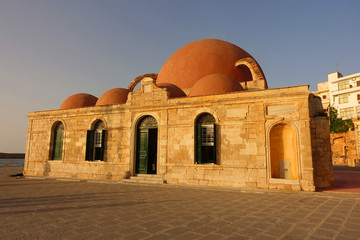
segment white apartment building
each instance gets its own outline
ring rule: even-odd
[[[329,86],[328,81],[324,82],[318,83],[317,84],[318,91],[314,93],[316,94],[314,95],[320,96],[322,100],[323,110],[324,108],[327,112],[328,111],[330,104]]]
[[[360,121],[353,119],[360,117],[360,73],[344,76],[340,72],[336,72],[328,74],[328,81],[319,83],[317,85],[318,91],[313,94],[321,97],[322,101],[323,108],[329,110],[330,107],[334,107],[338,111],[338,116],[344,119],[348,119],[352,118],[355,128],[355,134],[347,134],[345,137],[350,145],[345,144],[342,158],[344,159],[344,163],[351,166],[355,166],[356,162],[359,162],[360,156]],[[356,156],[348,155],[348,152],[352,147],[351,143],[353,139],[355,142]]]
[[[318,83],[318,90],[315,94],[321,97],[324,109],[328,109],[328,107],[334,107],[338,112],[338,116],[344,119],[354,118],[360,115],[360,73],[344,76],[340,72],[336,72],[328,74],[328,81],[324,82]]]

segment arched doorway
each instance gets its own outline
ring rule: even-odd
[[[284,123],[279,123],[272,127],[270,131],[270,147],[271,169],[271,178],[292,179],[298,179],[298,169],[297,152],[296,137],[294,129],[288,124]]]
[[[157,122],[155,118],[151,116],[146,116],[140,120],[137,126],[137,136],[136,151],[136,155],[135,174],[156,174],[157,170],[157,153],[158,131],[158,127]]]

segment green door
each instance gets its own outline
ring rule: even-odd
[[[137,127],[136,153],[136,157],[135,172],[137,174],[156,174],[157,164],[157,122],[155,118],[151,116],[145,116],[139,123]]]
[[[148,159],[148,129],[139,129],[138,133],[137,156],[137,166],[136,173],[145,174],[147,173]]]

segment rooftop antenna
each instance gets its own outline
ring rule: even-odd
[[[338,63],[336,64],[337,66],[337,73],[338,71]]]

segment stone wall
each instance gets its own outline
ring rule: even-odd
[[[314,159],[314,152],[326,135],[312,141],[319,123],[316,119],[310,124],[309,96],[308,86],[302,86],[252,91],[246,91],[227,94],[197,97],[169,98],[166,89],[158,89],[151,81],[143,82],[140,90],[129,93],[127,104],[36,112],[30,113],[24,174],[29,175],[74,178],[119,180],[135,174],[137,124],[143,116],[152,115],[158,122],[157,174],[162,176],[171,184],[187,184],[252,188],[274,188],[296,190],[315,191],[314,171],[328,171],[323,168],[312,166],[327,161],[327,156]],[[296,145],[298,179],[284,179],[271,177],[270,140],[269,135],[271,128],[280,123],[287,124],[294,129]],[[216,121],[216,164],[195,164],[195,133],[194,129],[197,116],[206,112],[212,114]],[[86,132],[98,118],[104,122],[107,135],[105,154],[105,161],[97,162],[85,162]],[[52,126],[59,121],[64,122],[65,130],[62,160],[50,160]],[[316,173],[315,177],[324,176],[317,182],[326,181],[330,172],[325,173]],[[310,133],[310,125],[314,128]]]
[[[29,113],[29,128],[28,132],[24,174],[27,175],[76,178],[93,179],[106,179],[117,180],[122,179],[129,170],[129,141],[130,143],[129,127],[124,120],[126,117],[123,106],[116,106],[94,107],[87,108],[63,110],[58,110],[43,112]],[[106,162],[93,162],[85,161],[86,139],[87,130],[90,130],[93,123],[99,119],[104,121],[107,132],[106,150],[105,154]],[[62,160],[50,160],[51,156],[51,143],[52,141],[51,130],[54,124],[59,121],[65,125],[62,158]]]
[[[344,133],[334,133],[330,134],[331,145],[332,155],[332,159],[334,164],[339,164],[351,166],[355,166],[357,164],[358,160],[357,148],[356,144],[357,136],[357,131],[355,130],[353,131],[349,130],[348,132]]]
[[[329,119],[324,112],[322,107],[321,98],[312,94],[309,95],[310,117],[311,142],[312,148],[312,157],[314,173],[314,182],[316,188],[331,188],[334,182],[333,173],[331,153],[330,136],[330,130]]]
[[[312,148],[312,153],[314,173],[314,182],[316,188],[331,188],[334,182],[333,173],[331,153],[330,138],[329,121],[328,117],[316,117],[311,120],[311,132],[312,138],[311,137]]]

